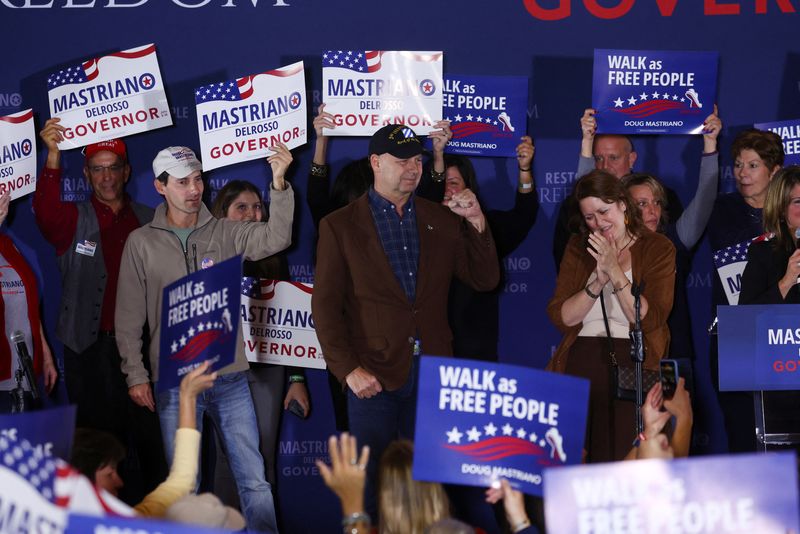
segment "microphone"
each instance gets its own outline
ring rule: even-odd
[[[39,399],[39,397],[33,369],[33,362],[28,352],[24,334],[18,330],[11,335],[11,341],[15,344],[20,364],[31,389],[32,396],[35,401]]]

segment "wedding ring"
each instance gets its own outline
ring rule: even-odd
[[[358,460],[355,458],[354,458],[350,460],[350,464],[354,466],[357,465],[358,465]]]

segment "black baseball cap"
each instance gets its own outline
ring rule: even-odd
[[[423,153],[423,147],[422,143],[413,130],[405,125],[392,124],[383,127],[373,134],[369,143],[369,155],[373,154],[380,155],[386,153],[400,159],[405,159],[413,157]]]

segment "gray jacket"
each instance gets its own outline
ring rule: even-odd
[[[131,233],[124,248],[118,284],[115,322],[116,338],[122,361],[122,371],[126,374],[128,387],[158,380],[158,368],[163,288],[193,271],[205,261],[211,260],[215,264],[240,254],[247,260],[257,260],[284,250],[290,245],[294,207],[294,192],[289,184],[284,191],[271,190],[268,222],[238,222],[216,219],[202,204],[196,228],[189,236],[185,252],[180,240],[168,227],[165,202],[158,206],[152,222]],[[238,343],[235,362],[221,369],[221,374],[246,370],[248,366],[243,343]],[[146,321],[149,325],[150,341],[150,363],[153,377],[149,377],[142,360],[142,330]]]

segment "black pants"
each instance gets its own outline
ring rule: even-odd
[[[168,472],[164,455],[158,416],[146,408],[135,405],[128,396],[128,388],[120,366],[121,360],[114,336],[101,334],[96,342],[80,354],[64,346],[65,380],[69,401],[77,406],[76,426],[102,430],[112,434],[127,448],[127,457],[117,468],[125,484],[120,493],[120,498],[131,505],[137,503],[165,479]]]

